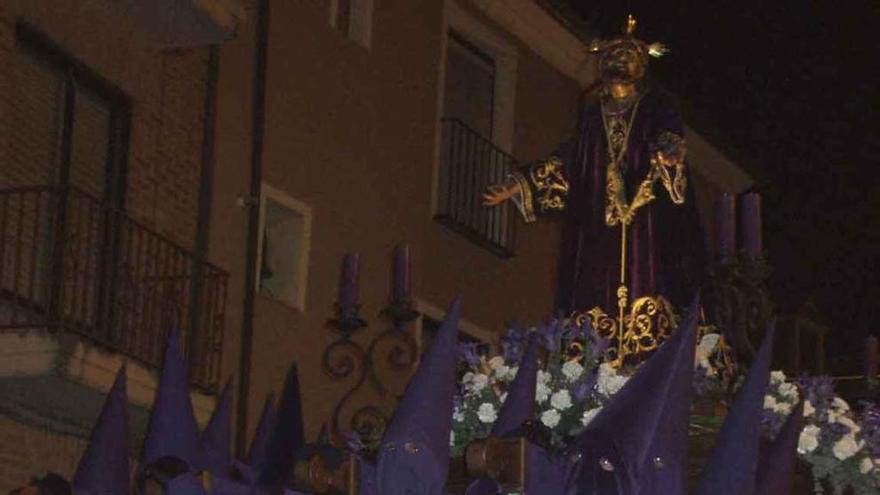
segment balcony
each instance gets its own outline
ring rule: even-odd
[[[136,31],[149,43],[166,48],[181,48],[205,46],[224,42],[233,37],[247,15],[246,3],[241,0],[153,0],[149,1],[133,0],[100,0],[123,15],[122,21],[131,23]]]
[[[141,363],[148,369],[160,365],[167,330],[172,327],[180,328],[193,386],[205,392],[215,392],[218,386],[228,274],[175,244],[154,231],[74,187],[40,186],[0,190],[0,334],[43,330],[47,336],[77,335],[95,348],[111,350]]]
[[[443,119],[442,126],[440,165],[435,220],[502,258],[511,258],[515,252],[516,231],[515,206],[510,202],[491,208],[482,206],[482,195],[487,185],[504,182],[506,178],[516,167],[516,160],[475,131],[457,119]]]

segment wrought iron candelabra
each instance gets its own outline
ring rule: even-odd
[[[409,373],[414,369],[418,359],[418,348],[416,340],[406,327],[419,316],[410,299],[392,300],[379,314],[390,321],[390,326],[373,337],[365,345],[355,339],[355,335],[368,324],[358,316],[359,306],[344,308],[337,304],[336,317],[328,321],[340,336],[323,351],[322,368],[332,378],[342,380],[354,378],[354,382],[335,406],[332,418],[332,429],[338,439],[345,431],[356,432],[365,443],[379,442],[389,418],[388,407],[389,400],[396,402],[399,398],[384,381],[378,371],[383,364],[390,372]],[[371,389],[380,397],[381,403],[368,403],[353,410],[346,421],[344,413],[352,409],[356,394],[366,387],[368,382]]]
[[[754,257],[743,254],[739,256],[723,258],[716,262],[710,269],[714,311],[714,319],[722,330],[726,340],[730,344],[739,360],[749,361],[754,356],[773,314],[771,299],[766,283],[770,274],[770,268],[763,257]]]

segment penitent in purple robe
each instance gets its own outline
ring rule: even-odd
[[[648,174],[656,174],[657,179],[649,189],[654,198],[633,212],[627,229],[626,276],[630,302],[642,296],[665,296],[678,309],[684,308],[701,282],[705,264],[705,246],[692,188],[688,186],[688,172],[684,162],[683,125],[676,106],[670,96],[657,90],[649,90],[635,97],[629,104],[615,105],[607,99],[586,105],[580,115],[575,137],[558,148],[550,158],[512,175],[522,188],[516,203],[527,222],[552,214],[562,215],[564,224],[559,265],[558,307],[565,311],[586,311],[597,306],[613,315],[617,306],[617,289],[620,284],[621,227],[619,221],[621,209],[615,209],[612,197],[618,198],[617,205],[630,205]],[[623,195],[609,193],[609,169],[615,162],[608,149],[616,151]],[[652,168],[651,158],[659,149],[668,157],[678,157],[676,166]]]

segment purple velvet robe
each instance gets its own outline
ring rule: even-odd
[[[557,163],[555,185],[536,179],[535,172],[549,162],[541,162],[516,175],[521,185],[529,188],[520,196],[520,205],[527,220],[550,214],[561,214],[564,221],[559,266],[558,307],[565,311],[585,311],[597,306],[614,315],[617,307],[617,289],[620,284],[621,227],[606,225],[606,171],[609,160],[600,103],[596,102],[587,105],[581,112],[575,137],[558,148],[551,159]],[[655,199],[637,211],[627,233],[627,284],[630,302],[642,296],[664,295],[677,308],[684,308],[701,282],[705,264],[705,246],[692,187],[689,180],[683,205],[674,203],[659,179],[654,185]],[[627,203],[631,203],[637,189],[650,170],[650,159],[664,133],[683,137],[683,124],[671,96],[656,90],[648,90],[641,99],[631,129],[621,174],[625,183]]]

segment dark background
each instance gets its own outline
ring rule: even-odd
[[[778,313],[791,313],[810,300],[816,307],[821,318],[832,330],[829,353],[839,373],[843,356],[858,354],[868,333],[880,334],[880,285],[877,273],[880,254],[880,138],[878,134],[880,31],[880,0],[817,1],[739,1],[653,0],[637,1],[567,0],[567,7],[605,38],[619,34],[627,13],[632,12],[639,20],[637,35],[648,42],[662,41],[672,53],[652,63],[651,73],[657,82],[680,97],[687,120],[758,180],[755,188],[764,195],[765,244],[774,272],[770,283]]]

